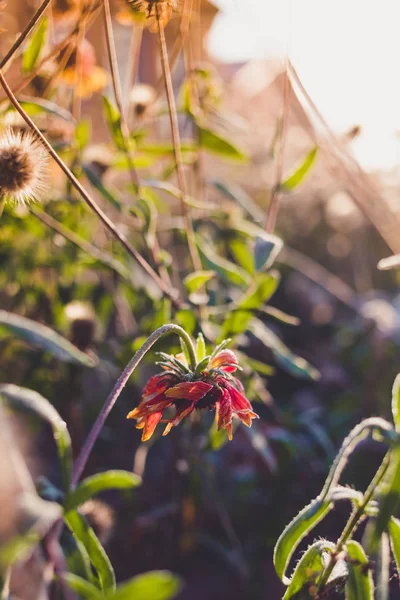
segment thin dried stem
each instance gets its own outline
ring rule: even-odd
[[[109,0],[104,0],[103,10],[108,56],[115,100],[120,114],[121,129],[124,152],[127,159],[132,184],[136,193],[140,195],[141,184],[139,176],[135,168],[133,155],[130,147],[129,130],[125,114],[117,57]],[[150,249],[154,262],[158,269],[161,278],[167,286],[172,286],[168,272],[160,263],[159,257],[160,253],[159,245],[157,239],[154,244]]]
[[[0,62],[0,69],[3,69],[34,28],[40,18],[47,8],[51,2],[51,0],[44,0],[41,5],[26,26],[23,32],[19,36],[4,58]]]
[[[104,20],[106,36],[106,40],[109,62],[115,101],[120,114],[121,130],[124,148],[125,153],[128,161],[129,170],[133,186],[137,194],[140,192],[140,181],[134,165],[134,161],[129,142],[129,130],[127,124],[122,96],[122,92],[114,37],[109,0],[104,0],[103,9]]]
[[[289,57],[286,55],[284,75],[283,96],[283,106],[280,127],[280,134],[278,154],[275,184],[272,190],[266,223],[266,231],[271,234],[275,229],[279,208],[280,198],[280,189],[283,173],[284,157],[287,135],[289,108],[289,101],[290,83],[288,71],[289,65]]]
[[[179,129],[176,106],[166,44],[164,28],[163,24],[157,12],[157,18],[161,60],[165,87],[168,105],[172,137],[178,182],[181,193],[181,197],[182,211],[184,216],[189,250],[194,270],[197,271],[202,269],[201,261],[195,239],[194,231],[189,209],[187,203],[188,191],[184,172]]]
[[[163,293],[170,298],[175,306],[181,306],[171,291],[147,262],[136,249],[132,246],[128,240],[118,229],[106,214],[102,210],[95,201],[83,187],[68,167],[55,151],[42,133],[23,109],[8,85],[1,71],[0,72],[0,83],[10,101],[32,131],[36,134],[48,151],[50,155],[57,164],[86,203],[97,215],[105,226],[111,233],[124,247],[127,251],[140,265],[158,286]]]

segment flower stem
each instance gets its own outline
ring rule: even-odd
[[[189,354],[191,370],[195,371],[197,362],[195,349],[192,341],[190,337],[183,328],[174,324],[168,324],[159,328],[150,335],[125,368],[107,399],[93,426],[79,455],[73,469],[72,480],[72,485],[76,485],[83,471],[89,456],[105,422],[109,414],[133,372],[146,354],[158,340],[172,333],[177,334],[182,340],[186,346]]]
[[[105,226],[111,233],[124,247],[127,251],[140,265],[153,280],[164,294],[170,298],[174,306],[178,307],[181,305],[173,293],[166,285],[152,267],[130,243],[123,233],[121,233],[111,220],[103,211],[80,183],[69,168],[54,150],[45,137],[21,106],[6,81],[0,69],[0,83],[9,99],[12,104],[30,128],[37,136],[46,148],[49,153],[87,204],[97,215]]]
[[[318,591],[321,591],[326,586],[335,566],[335,558],[341,551],[360,521],[364,514],[365,509],[371,500],[376,489],[382,481],[386,473],[390,463],[390,450],[385,456],[380,466],[368,487],[359,506],[354,509],[340,537],[337,542],[334,554],[330,559],[329,563],[322,575],[318,587]]]
[[[166,43],[164,28],[163,24],[157,12],[157,19],[162,68],[167,99],[168,104],[171,129],[178,181],[181,194],[182,211],[184,216],[188,243],[189,250],[194,270],[198,271],[202,269],[201,261],[195,239],[195,236],[187,202],[188,191],[183,166],[183,162],[176,106]]]
[[[44,12],[50,4],[51,0],[44,0],[41,5],[31,19],[8,52],[0,62],[0,69],[4,69],[3,68],[22,44],[33,29]]]

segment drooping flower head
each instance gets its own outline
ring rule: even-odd
[[[7,129],[0,136],[0,199],[6,198],[19,203],[24,203],[38,199],[45,189],[46,185],[48,158],[47,151],[38,139],[28,131]]]
[[[161,359],[157,364],[164,370],[160,373],[152,377],[144,388],[140,405],[128,414],[127,418],[137,419],[137,429],[143,429],[142,441],[150,439],[157,425],[162,419],[166,424],[163,435],[168,434],[172,427],[176,426],[196,409],[205,409],[216,410],[217,425],[218,429],[225,429],[232,440],[232,418],[238,418],[250,428],[252,419],[259,417],[253,411],[250,403],[244,395],[244,389],[240,381],[233,375],[240,367],[236,356],[233,351],[225,348],[229,340],[219,346],[211,356],[202,357],[199,353],[199,347],[204,348],[203,338],[199,336],[197,347],[199,362],[194,372],[189,368],[184,355],[174,356],[159,352]],[[163,419],[164,411],[172,407],[175,408],[175,415],[169,419]]]

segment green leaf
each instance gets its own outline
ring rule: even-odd
[[[269,234],[265,234],[261,237],[257,235],[254,251],[254,262],[256,271],[260,271],[263,269],[269,269],[274,263],[276,258],[283,247],[283,241],[275,235]]]
[[[91,123],[88,119],[83,119],[76,125],[75,129],[74,136],[77,148],[81,151],[87,146],[90,140],[91,134]]]
[[[11,384],[0,385],[0,398],[13,406],[18,406],[33,412],[50,424],[53,432],[54,439],[56,443],[63,476],[63,485],[65,491],[69,489],[71,474],[72,461],[71,448],[71,441],[67,426],[51,403],[38,393],[32,390]]]
[[[278,364],[288,372],[295,376],[315,380],[319,380],[319,372],[304,359],[292,353],[273,331],[268,328],[262,321],[254,318],[250,323],[249,327],[254,334],[266,347],[270,348]]]
[[[181,588],[181,583],[178,577],[166,571],[153,571],[145,574],[136,576],[125,583],[120,584],[113,595],[107,594],[106,596],[107,600],[168,600],[174,598],[179,592]]]
[[[198,127],[199,139],[199,143],[202,148],[212,153],[231,160],[243,162],[247,161],[247,157],[234,145],[216,133],[206,128]]]
[[[60,118],[69,123],[76,121],[73,116],[69,111],[62,107],[48,100],[37,98],[36,97],[34,101],[30,99],[21,99],[20,103],[22,107],[27,113],[29,116],[33,117],[43,113],[48,113],[56,116]]]
[[[389,522],[389,526],[390,541],[393,554],[395,559],[397,571],[400,576],[400,520],[392,516]]]
[[[21,316],[1,310],[0,311],[0,329],[4,329],[24,340],[30,344],[38,346],[44,350],[48,351],[54,356],[63,361],[92,367],[96,364],[89,356],[81,351],[67,340],[53,330],[46,326]]]
[[[311,169],[315,161],[318,149],[316,145],[307,155],[300,165],[287,179],[282,182],[280,186],[280,190],[284,192],[290,192],[301,184],[304,179]]]
[[[233,256],[236,263],[251,275],[255,274],[254,273],[254,257],[252,248],[250,248],[250,244],[246,243],[243,239],[235,238],[229,242],[229,249]]]
[[[88,555],[91,562],[96,569],[101,589],[115,591],[115,575],[110,561],[100,542],[92,529],[84,518],[76,511],[72,510],[65,514],[64,518],[69,528],[84,547]]]
[[[196,351],[197,361],[200,363],[206,356],[206,346],[203,334],[199,332],[196,342]]]
[[[245,331],[251,319],[253,318],[254,312],[260,310],[263,306],[272,296],[275,292],[279,284],[280,277],[278,272],[272,272],[270,273],[262,273],[256,274],[254,281],[248,290],[238,302],[236,306],[229,311],[227,317],[224,321],[220,335],[221,340],[231,336],[236,335]]]
[[[324,570],[325,566],[323,558],[323,553],[329,552],[333,552],[335,548],[334,544],[325,540],[320,540],[309,547],[297,565],[287,590],[282,600],[288,600],[303,590],[306,585],[314,585],[318,584],[321,575]],[[304,597],[310,597],[308,593]]]
[[[242,188],[233,183],[226,184],[228,183],[217,180],[213,180],[208,182],[215,187],[220,193],[229,199],[239,204],[244,211],[256,222],[263,224],[265,220],[266,216],[264,212]]]
[[[303,539],[319,522],[323,520],[328,513],[333,507],[333,503],[329,500],[318,497],[300,511],[300,512],[287,526],[279,538],[275,546],[273,559],[276,572],[282,581],[287,584],[289,581],[285,574],[292,556],[298,546]]]
[[[82,578],[72,573],[66,573],[63,577],[71,589],[78,594],[82,598],[89,600],[104,600],[104,596],[93,584]]]
[[[100,179],[89,165],[82,165],[82,169],[88,180],[103,197],[105,199],[115,208],[120,212],[122,211],[122,207],[121,203],[117,198],[115,194],[110,191],[110,189],[105,187]]]
[[[103,108],[105,116],[111,136],[117,149],[124,152],[126,150],[123,136],[121,126],[121,117],[118,108],[105,96],[103,96]]]
[[[388,527],[391,518],[396,512],[400,504],[400,446],[398,445],[391,450],[389,467],[380,491],[379,505],[378,514],[375,521],[370,529],[368,537],[368,548],[370,553],[374,555],[377,550],[381,537]]]
[[[22,66],[24,73],[29,73],[35,68],[46,41],[48,26],[48,17],[43,17],[36,29],[30,38],[29,42],[23,54],[22,61]]]
[[[65,512],[77,508],[95,495],[103,491],[110,489],[130,489],[141,485],[141,478],[134,474],[127,471],[119,470],[110,470],[92,476],[85,479],[78,485],[78,487],[69,494],[65,502]]]
[[[215,418],[209,432],[208,449],[214,451],[214,452],[219,450],[228,442],[228,438],[227,431],[223,429],[218,430],[217,423]]]
[[[191,274],[186,277],[183,282],[189,294],[196,292],[201,288],[211,279],[216,276],[216,272],[211,270],[207,271],[198,271]]]
[[[203,264],[205,264],[212,270],[219,274],[221,278],[228,282],[238,286],[248,286],[251,280],[246,272],[224,258],[220,257],[210,245],[197,235],[196,240]]]
[[[351,540],[346,543],[348,576],[346,584],[346,600],[373,600],[373,583],[372,572],[368,565],[369,561],[367,556],[364,550],[360,544],[353,540]]]
[[[400,373],[396,378],[392,390],[392,410],[393,418],[395,426],[397,432],[400,432]]]

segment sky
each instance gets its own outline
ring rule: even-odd
[[[362,135],[354,143],[353,151],[366,169],[390,169],[400,164],[400,75],[399,71],[400,45],[399,25],[400,21],[400,0],[264,0],[212,0],[222,9],[211,32],[210,43],[211,54],[220,60],[232,62],[288,53],[307,90],[332,128],[339,132],[344,132],[354,125],[362,125]]]

